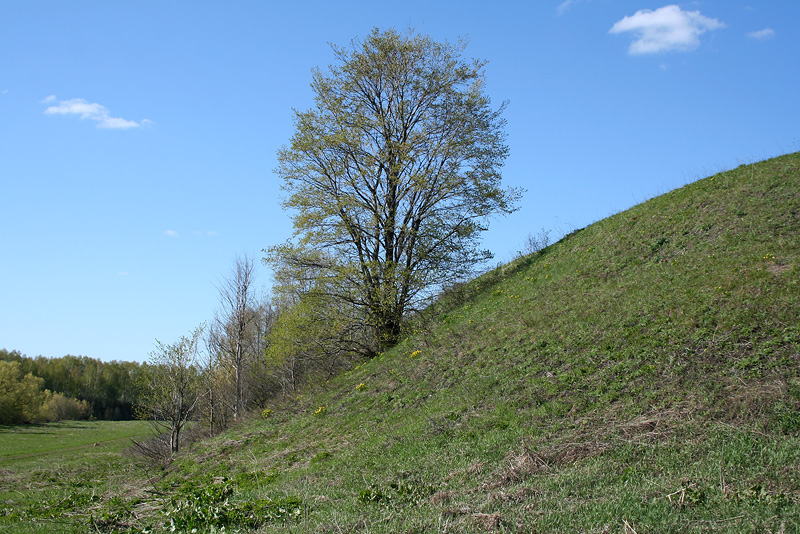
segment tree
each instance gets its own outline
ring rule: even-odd
[[[169,446],[172,453],[179,452],[181,431],[194,415],[205,390],[202,386],[203,376],[198,366],[198,343],[204,329],[202,325],[191,332],[189,336],[182,336],[178,342],[171,344],[165,344],[156,339],[157,348],[149,356],[147,372],[141,374],[142,383],[139,409],[141,417],[152,421],[157,428],[167,430],[169,434]]]
[[[234,419],[238,419],[246,411],[248,403],[248,377],[256,362],[263,358],[266,329],[272,316],[268,303],[259,302],[254,285],[255,273],[254,261],[246,256],[236,259],[231,275],[219,286],[221,308],[217,313],[210,329],[207,341],[209,351],[216,361],[231,377],[231,386],[233,397],[231,404]],[[211,420],[213,426],[213,414]]]
[[[268,260],[291,266],[313,278],[339,281],[337,297],[363,311],[379,350],[398,342],[404,316],[435,289],[462,279],[492,254],[479,248],[479,236],[487,227],[490,216],[513,212],[521,191],[501,187],[500,169],[508,153],[502,115],[505,104],[494,111],[484,90],[483,61],[462,59],[466,44],[437,43],[426,36],[375,29],[363,42],[353,41],[351,49],[333,46],[338,65],[313,71],[314,109],[295,113],[295,131],[289,146],[279,150],[277,173],[284,179],[283,189],[289,193],[283,207],[292,211],[296,240],[268,249]]]
[[[24,374],[20,361],[0,361],[0,424],[13,424],[33,421],[37,419],[39,410],[46,397],[42,388],[44,380],[30,373]]]
[[[54,421],[75,420],[88,419],[91,414],[91,407],[87,401],[67,397],[60,393],[45,390],[44,401],[40,409],[40,418],[47,421]]]
[[[350,309],[328,296],[321,288],[314,288],[294,297],[284,294],[280,302],[280,311],[268,334],[268,346],[265,352],[266,362],[284,394],[290,393],[314,377],[328,379],[342,369],[349,361],[348,357],[357,341],[354,331],[355,318],[349,315]]]

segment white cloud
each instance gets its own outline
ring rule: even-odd
[[[129,129],[152,124],[152,121],[145,119],[138,123],[134,121],[116,117],[112,117],[106,107],[98,103],[90,103],[84,99],[77,98],[73,99],[59,101],[56,105],[52,105],[46,108],[44,113],[50,115],[77,115],[79,118],[92,120],[97,122],[97,127],[105,129]],[[47,104],[55,102],[57,99],[53,94],[42,100],[42,103]]]
[[[124,129],[138,127],[141,125],[135,122],[120,118],[106,117],[99,122],[97,126],[98,128],[119,129]]]
[[[582,1],[583,0],[565,0],[559,4],[556,9],[557,15],[562,15],[574,5]]]
[[[118,274],[116,275],[121,276],[127,276],[129,273],[126,271],[120,271],[116,273]]]
[[[670,5],[654,10],[640,10],[631,16],[627,16],[614,24],[608,33],[615,34],[630,32],[634,33],[636,38],[628,50],[631,55],[649,54],[672,51],[690,51],[695,49],[700,45],[699,36],[709,30],[713,30],[725,27],[725,24],[718,20],[701,15],[699,11],[683,11],[678,5]]]
[[[168,236],[171,237],[178,237],[178,232],[173,230],[165,230],[163,233]]]
[[[747,37],[759,40],[765,40],[772,39],[775,35],[775,31],[770,28],[764,28],[764,29],[747,33]]]

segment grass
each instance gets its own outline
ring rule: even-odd
[[[120,454],[130,445],[130,440],[151,434],[149,423],[142,421],[67,421],[40,425],[0,426],[0,531],[28,533],[53,532],[87,532],[92,522],[98,521],[91,515],[98,510],[100,503],[105,501],[101,515],[108,513],[109,491],[119,492],[141,476],[135,469],[131,459]]]
[[[113,450],[118,452],[121,448],[129,446],[129,439],[144,436],[150,433],[150,424],[142,421],[67,421],[36,425],[0,426],[0,466],[9,465],[12,461],[36,456],[57,454],[95,446],[100,447],[105,451]]]
[[[133,491],[111,480],[94,506],[107,520],[90,522],[89,514],[74,512],[74,523],[109,531],[178,530],[341,533],[346,532],[800,532],[800,160],[800,154],[791,154],[703,179],[575,232],[538,253],[514,261],[442,296],[438,303],[417,318],[406,339],[394,349],[298,397],[271,405],[269,417],[256,419],[186,450],[166,470],[137,479],[149,492]]]

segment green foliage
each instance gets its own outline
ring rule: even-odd
[[[181,432],[198,410],[200,400],[205,393],[203,376],[199,368],[198,355],[198,345],[205,326],[201,325],[192,331],[189,336],[182,336],[178,342],[167,344],[157,340],[157,349],[151,353],[147,370],[141,377],[140,418],[149,420],[169,433],[169,443],[172,453],[179,452]]]
[[[512,212],[521,192],[502,188],[500,170],[507,155],[502,109],[493,110],[483,90],[483,62],[463,59],[464,44],[438,43],[425,36],[375,29],[361,42],[354,42],[351,49],[333,47],[338,64],[313,73],[314,109],[295,113],[295,132],[289,145],[278,152],[278,172],[289,195],[284,207],[292,211],[297,243],[270,248],[268,258],[274,263],[333,282],[339,300],[361,311],[376,349],[388,348],[398,342],[407,310],[417,307],[435,289],[461,279],[491,254],[478,248],[479,238],[493,215]]]
[[[258,499],[235,503],[232,499],[235,492],[235,486],[224,480],[195,486],[171,500],[171,505],[165,513],[171,531],[188,532],[204,532],[211,528],[228,527],[240,527],[257,528],[266,523],[273,522],[283,523],[297,519],[304,511],[302,500],[293,496],[280,499]]]
[[[43,388],[60,394],[65,397],[87,402],[91,409],[90,415],[96,419],[115,420],[132,419],[138,392],[136,388],[137,377],[142,371],[143,366],[136,362],[105,361],[81,356],[66,356],[58,358],[47,358],[40,356],[33,358],[25,356],[17,352],[0,349],[0,361],[19,361],[25,374],[30,373],[44,380]]]
[[[40,420],[47,421],[80,420],[89,418],[91,414],[91,408],[88,402],[66,397],[59,393],[53,393],[46,389],[44,400],[39,410]]]
[[[45,394],[42,388],[44,380],[29,373],[24,375],[19,361],[0,361],[0,424],[11,424],[34,421],[38,420],[40,408],[45,399]]]
[[[319,377],[326,379],[334,375],[351,360],[355,345],[351,327],[352,316],[347,308],[326,296],[322,288],[316,287],[294,298],[284,294],[282,311],[268,332],[265,356],[267,366],[280,383],[284,393],[291,393],[299,387]],[[284,293],[291,292],[291,288],[283,286]]]
[[[366,489],[360,491],[358,497],[358,501],[364,503],[371,503],[384,505],[405,506],[421,503],[427,499],[436,491],[436,487],[420,481],[406,480],[391,483],[385,486],[372,485]]]

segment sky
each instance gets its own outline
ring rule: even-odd
[[[276,152],[294,133],[293,111],[312,108],[311,69],[334,63],[330,44],[346,45],[376,28],[414,29],[441,42],[469,38],[465,56],[486,59],[486,91],[498,108],[505,100],[509,154],[502,172],[505,185],[527,189],[515,214],[494,219],[483,241],[498,262],[511,260],[529,235],[548,229],[553,239],[707,175],[800,149],[800,1],[710,0],[674,4],[651,0],[421,1],[390,2],[322,1],[34,1],[0,0],[0,347],[32,356],[82,355],[105,360],[145,361],[158,339],[170,344],[211,318],[219,307],[219,285],[230,273],[236,256],[263,257],[262,250],[292,237],[291,219],[282,209]],[[258,285],[267,293],[272,282],[268,269],[258,267]]]

